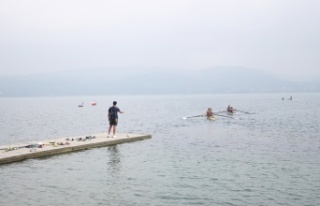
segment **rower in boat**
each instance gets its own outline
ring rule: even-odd
[[[215,120],[214,115],[214,114],[211,108],[208,108],[207,113],[206,111],[206,116],[208,120]]]
[[[228,105],[227,110],[227,112],[233,114],[234,112],[233,106],[232,108],[230,105]]]

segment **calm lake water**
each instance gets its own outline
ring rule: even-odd
[[[0,98],[0,146],[17,143],[72,136],[83,136],[107,131],[107,110],[114,100],[118,100],[118,107],[126,113],[119,116],[118,133],[143,133],[152,134],[152,139],[43,158],[8,164],[0,165],[0,205],[160,205],[244,205],[303,205],[315,206],[320,204],[320,94],[220,94],[221,95],[123,96],[69,97],[24,98]],[[204,113],[209,106],[215,111],[224,110],[229,104],[240,110],[255,114],[236,113],[232,118],[216,116],[216,121],[209,121],[200,117],[185,120],[181,118]],[[90,101],[96,101],[98,106],[91,106]],[[84,102],[83,109],[77,106]],[[292,95],[294,100],[286,100]]]

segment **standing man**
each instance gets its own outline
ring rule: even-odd
[[[116,137],[115,132],[116,134],[116,128],[118,121],[118,111],[119,113],[123,113],[117,106],[116,107],[117,103],[115,100],[113,103],[113,106],[109,108],[108,113],[109,124],[108,135],[107,137],[110,137],[110,133],[113,126],[113,136],[111,137]]]

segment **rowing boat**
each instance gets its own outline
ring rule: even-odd
[[[215,120],[215,117],[213,116],[209,117],[207,117],[208,120],[213,121]]]

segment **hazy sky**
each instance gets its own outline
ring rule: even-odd
[[[320,0],[179,0],[4,0],[0,0],[0,75],[7,74],[18,74],[79,69],[125,67],[129,69],[136,68],[172,68],[183,70],[194,70],[217,66],[237,66],[261,69],[294,79],[320,77]]]

